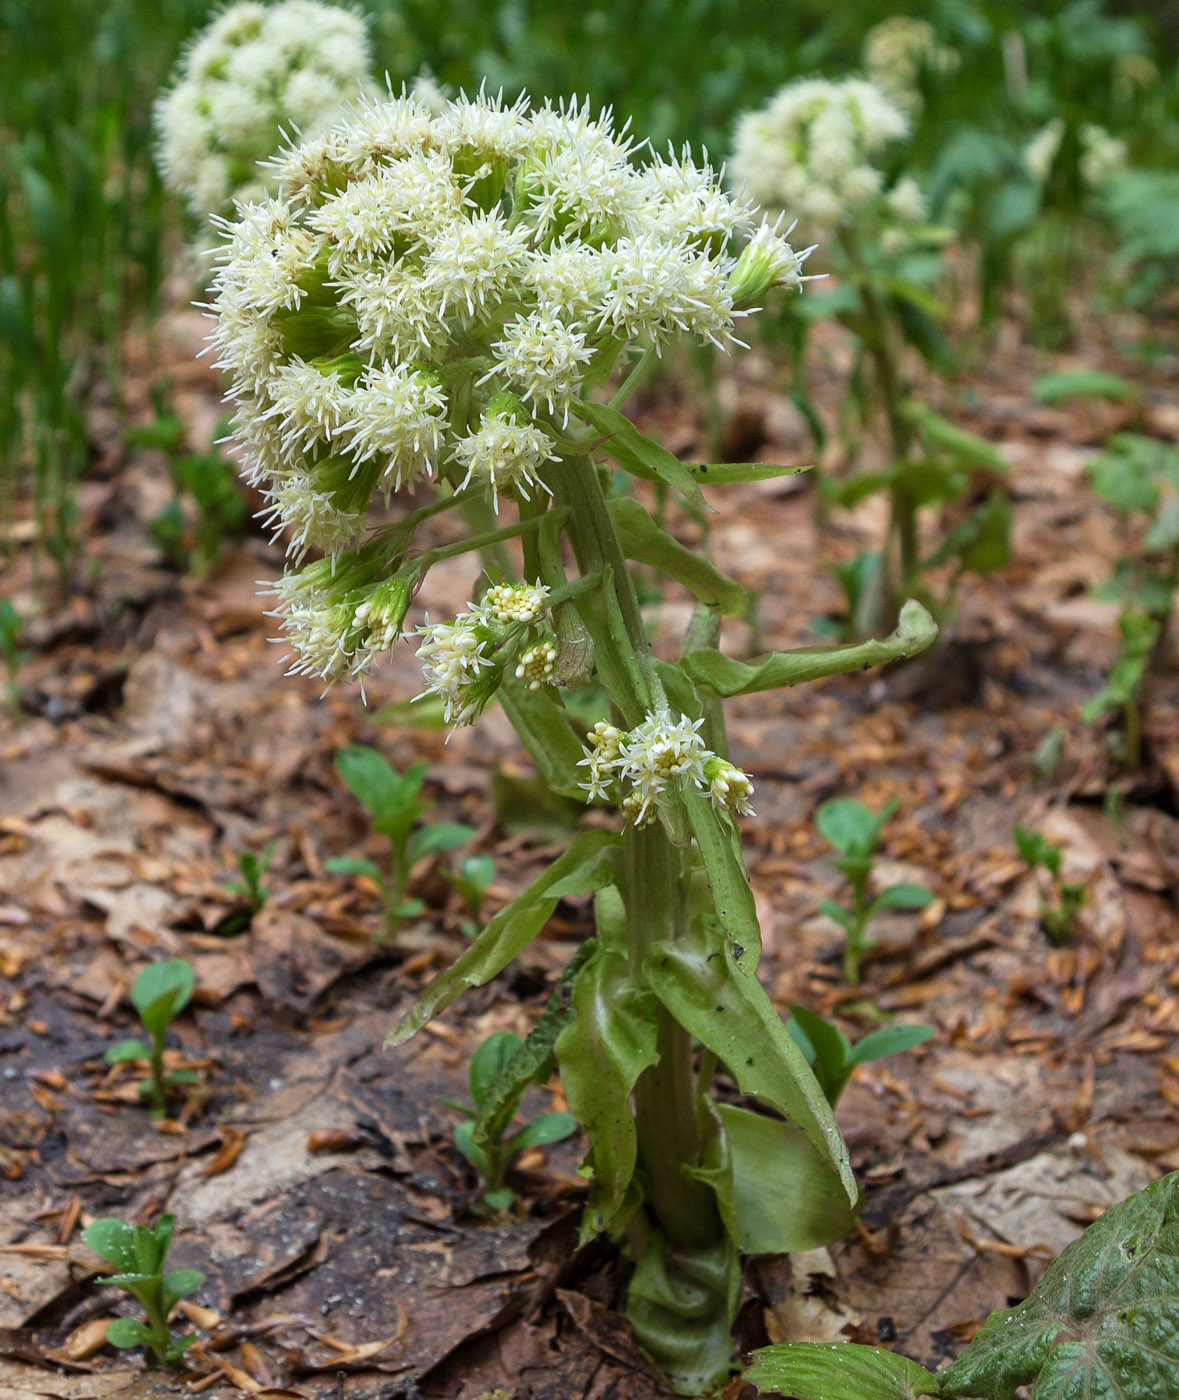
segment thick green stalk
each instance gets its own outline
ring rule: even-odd
[[[690,1037],[662,1008],[658,1020],[659,1061],[637,1083],[635,1100],[640,1159],[648,1202],[654,1218],[672,1244],[688,1248],[710,1244],[723,1232],[712,1189],[686,1176],[681,1168],[699,1163],[703,1146],[697,1117]],[[653,667],[646,630],[628,566],[594,463],[587,457],[569,457],[552,479],[557,502],[571,507],[567,529],[582,576],[608,570],[626,635],[600,630],[595,640],[601,663],[603,648],[629,649],[631,656],[617,655],[612,671],[638,670],[655,697],[662,693]],[[626,872],[624,896],[627,910],[630,963],[637,976],[648,950],[658,941],[676,938],[683,926],[685,886],[682,858],[658,823],[646,828],[628,827],[624,841]]]
[[[672,1245],[687,1248],[708,1246],[723,1233],[713,1188],[686,1175],[682,1168],[699,1163],[702,1146],[697,1115],[691,1042],[688,1034],[662,1006],[658,1012],[659,1061],[642,1074],[634,1091],[640,1162],[644,1173],[648,1206]],[[658,823],[645,827],[628,827],[625,837],[626,886],[624,896],[627,913],[630,962],[636,976],[649,949],[659,941],[675,939],[683,927],[685,891],[681,857]]]

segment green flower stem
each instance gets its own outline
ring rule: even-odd
[[[685,1175],[683,1167],[700,1163],[703,1146],[696,1111],[696,1089],[689,1035],[662,1007],[657,1022],[659,1061],[641,1076],[634,1092],[640,1159],[648,1202],[655,1220],[673,1244],[684,1247],[708,1245],[724,1234],[713,1189]],[[612,629],[599,629],[595,638],[600,662],[607,647],[618,652],[612,672],[640,674],[652,695],[662,700],[662,689],[655,674],[643,619],[623,549],[608,509],[597,468],[589,457],[568,458],[552,481],[558,502],[572,508],[566,528],[582,575],[609,571],[606,587],[613,591],[624,626],[623,635]],[[648,950],[657,942],[678,937],[683,925],[686,885],[682,858],[659,823],[645,828],[628,827],[624,837],[625,882],[630,964],[637,977]]]
[[[640,1162],[645,1180],[647,1201],[658,1224],[673,1245],[685,1248],[708,1246],[724,1235],[713,1188],[686,1175],[683,1168],[699,1163],[703,1146],[699,1129],[690,1036],[662,1006],[657,1013],[659,1061],[640,1076],[634,1093]],[[677,938],[683,924],[685,886],[681,857],[658,823],[643,827],[629,826],[624,836],[625,890],[631,968],[637,978],[648,949],[658,942]]]
[[[854,234],[849,231],[841,234],[841,242],[850,264],[867,334],[864,343],[873,365],[883,401],[893,458],[898,464],[907,461],[912,447],[914,429],[902,410],[905,397],[894,360],[888,319],[873,279]],[[893,489],[891,493],[890,515],[885,556],[885,617],[880,620],[886,626],[893,625],[902,598],[907,597],[919,567],[919,558],[916,511],[912,498]]]

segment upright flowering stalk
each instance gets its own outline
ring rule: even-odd
[[[228,374],[250,475],[266,492],[292,561],[276,592],[294,669],[332,680],[363,677],[395,647],[412,593],[437,558],[521,541],[526,580],[499,579],[459,614],[418,629],[426,685],[454,725],[472,724],[491,702],[501,704],[553,789],[618,808],[618,830],[588,829],[427,988],[391,1038],[400,1045],[469,987],[488,982],[537,935],[561,897],[596,894],[597,937],[573,970],[555,1053],[568,1100],[587,1134],[585,1238],[607,1232],[635,1261],[626,1306],[643,1346],[691,1394],[728,1372],[742,1252],[812,1247],[850,1225],[857,1193],[827,1101],[754,976],[760,943],[736,819],[751,810],[752,781],[728,759],[720,699],[882,661],[926,646],[933,626],[915,604],[889,642],[732,662],[714,648],[721,613],[741,612],[745,590],[665,533],[635,498],[613,496],[596,456],[702,503],[700,483],[758,479],[782,468],[689,467],[639,434],[619,410],[645,363],[682,335],[730,347],[739,318],[775,286],[800,287],[802,257],[686,154],[635,164],[630,142],[582,105],[508,106],[480,95],[433,115],[410,98],[370,104],[276,160],[278,197],[238,206],[217,277],[215,341]],[[660,569],[695,592],[700,604],[679,661],[654,659],[631,577],[631,561]],[[455,546],[415,550],[415,531],[432,514],[479,511],[484,521]],[[564,693],[594,677],[609,697],[609,713],[586,735],[568,717]],[[775,1117],[712,1102],[709,1085],[720,1061]],[[388,520],[380,505],[413,494],[413,507]]]
[[[906,341],[936,368],[946,369],[950,356],[938,323],[942,313],[930,288],[915,281],[904,254],[937,245],[945,235],[925,225],[924,196],[911,176],[887,177],[887,159],[909,136],[909,117],[893,98],[874,83],[854,78],[838,82],[810,79],[787,84],[763,109],[746,114],[738,124],[730,173],[734,186],[771,213],[795,211],[834,242],[835,271],[854,293],[854,304],[835,313],[857,342],[888,426],[890,459],[883,470],[841,483],[832,494],[837,501],[854,502],[882,488],[890,494],[890,519],[883,547],[862,556],[838,574],[848,596],[850,632],[861,636],[894,622],[906,597],[925,593],[921,573],[932,562],[957,566],[948,597],[962,571],[992,568],[1006,559],[1007,497],[996,493],[923,559],[917,515],[922,505],[956,502],[966,494],[980,465],[993,473],[1004,468],[996,452],[911,401],[902,373],[901,354]]]

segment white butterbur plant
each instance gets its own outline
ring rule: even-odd
[[[155,112],[158,162],[166,186],[183,197],[196,219],[231,211],[233,198],[261,198],[269,184],[258,163],[273,152],[284,130],[312,134],[334,119],[346,104],[373,90],[370,44],[366,17],[351,8],[312,0],[283,0],[271,5],[245,0],[220,12],[182,54],[170,88],[159,97]]]
[[[692,1395],[729,1373],[742,1252],[816,1247],[851,1226],[858,1194],[827,1100],[754,975],[761,944],[736,821],[751,811],[752,779],[728,757],[722,699],[900,658],[928,646],[935,629],[915,603],[888,640],[735,662],[717,649],[722,615],[742,615],[747,591],[673,536],[633,494],[618,492],[606,463],[704,507],[701,487],[781,476],[793,467],[686,464],[640,433],[621,411],[647,364],[682,336],[730,349],[742,319],[776,287],[801,290],[804,256],[686,152],[639,162],[633,142],[581,102],[536,108],[477,95],[433,115],[410,97],[370,103],[273,160],[278,194],[237,206],[217,272],[214,341],[230,384],[248,473],[266,492],[291,565],[274,590],[293,669],[329,681],[364,678],[396,647],[410,603],[439,559],[478,555],[487,581],[464,611],[417,628],[426,689],[452,726],[473,724],[491,703],[500,704],[553,792],[617,807],[617,820],[600,811],[548,870],[489,922],[453,965],[430,982],[390,1039],[400,1045],[469,988],[490,981],[537,935],[561,898],[594,895],[597,932],[570,967],[566,989],[488,1091],[488,1105],[518,1103],[522,1085],[560,1070],[565,1097],[587,1136],[585,1239],[604,1232],[626,1249],[635,1266],[625,1305],[642,1346]],[[663,572],[698,600],[679,660],[654,658],[632,576],[633,564]],[[777,1117],[714,1103],[709,1085],[717,1058]],[[565,696],[593,680],[609,712],[587,735]],[[433,517],[454,511],[449,544],[430,547],[417,536]],[[478,1119],[472,1140],[483,1141],[495,1123]]]

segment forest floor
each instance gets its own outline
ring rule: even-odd
[[[477,1185],[452,1140],[470,1052],[494,1029],[526,1030],[591,920],[586,901],[567,901],[522,961],[396,1053],[382,1042],[427,976],[463,948],[461,901],[428,861],[415,878],[428,910],[391,946],[380,942],[376,889],[323,870],[331,855],[381,854],[332,765],[335,751],[357,741],[377,746],[400,768],[427,758],[437,816],[470,822],[498,866],[487,908],[502,905],[560,849],[562,812],[540,813],[527,788],[528,764],[501,714],[455,734],[406,726],[397,705],[421,687],[410,643],[358,694],[284,676],[257,584],[281,572],[280,548],[250,536],[200,580],[167,569],[145,528],[173,493],[164,456],[127,447],[121,424],[151,419],[148,385],[165,376],[195,442],[207,442],[219,409],[216,377],[190,358],[202,323],[178,312],[127,379],[125,408],[94,411],[94,461],[78,498],[86,558],[77,587],[26,626],[17,715],[0,725],[0,1395],[122,1400],[219,1388],[267,1396],[478,1396],[503,1388],[518,1400],[645,1400],[665,1393],[614,1310],[626,1274],[605,1246],[576,1251],[579,1140],[527,1154],[512,1178],[520,1206],[496,1222],[472,1214]],[[1010,324],[939,409],[1002,449],[1015,501],[1015,559],[1000,575],[966,581],[938,650],[910,666],[732,703],[733,757],[755,777],[757,816],[742,824],[766,946],[761,975],[781,1011],[801,1001],[861,1035],[884,1017],[933,1027],[926,1046],[858,1071],[837,1112],[867,1199],[858,1231],[825,1251],[750,1261],[738,1334],[743,1349],[784,1338],[883,1342],[933,1366],[954,1355],[991,1309],[1023,1297],[1048,1259],[1107,1207],[1179,1163],[1179,679],[1161,681],[1151,699],[1142,772],[1121,775],[1102,733],[1078,718],[1116,650],[1116,608],[1089,597],[1119,557],[1117,522],[1085,488],[1083,463],[1135,408],[1045,409],[1028,392],[1034,376],[1063,362],[1028,349]],[[814,483],[806,475],[711,491],[713,558],[758,594],[758,631],[728,623],[723,645],[739,654],[812,642],[811,621],[841,606],[828,568],[877,536],[874,505],[816,528]],[[90,1216],[148,1220],[164,1209],[179,1219],[171,1264],[205,1271],[187,1372],[173,1379],[101,1346],[105,1323],[123,1307],[79,1235]],[[812,820],[816,804],[835,795],[899,802],[879,877],[923,882],[937,898],[922,914],[890,916],[858,990],[839,981],[839,931],[815,907],[840,889]],[[127,989],[151,957],[187,957],[197,973],[194,1006],[172,1029],[173,1060],[200,1080],[160,1124],[137,1104],[133,1073],[105,1065],[103,1050],[134,1030]],[[722,440],[735,460],[807,461],[804,424],[756,354],[717,385]],[[1039,893],[1012,845],[1017,821],[1066,846],[1066,873],[1089,893],[1074,939],[1054,948],[1037,922]],[[702,413],[670,380],[635,407],[680,456],[703,456]],[[275,844],[270,899],[248,926],[228,884],[239,852]],[[463,558],[432,571],[410,621],[451,614],[470,598],[478,568]],[[1146,431],[1179,441],[1179,366],[1162,363],[1140,409]],[[0,561],[0,584],[22,609],[37,593],[31,551]],[[658,644],[683,628],[689,604],[672,592],[650,611]],[[842,366],[835,346],[816,387],[820,403],[835,404]],[[672,512],[673,531],[696,544],[699,526]],[[1085,339],[1088,364],[1126,367]],[[563,1106],[556,1082],[527,1108]],[[1055,762],[1040,745],[1059,729]]]

